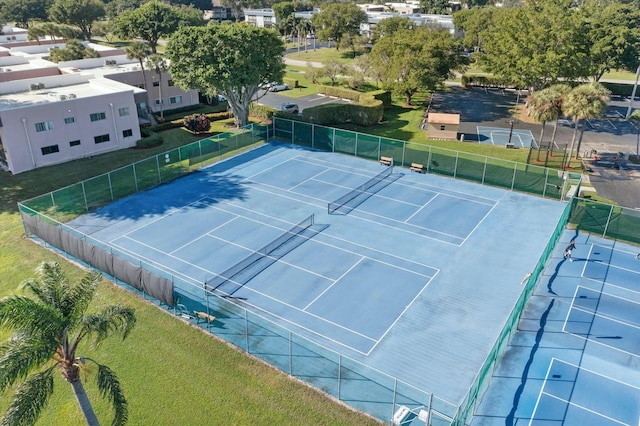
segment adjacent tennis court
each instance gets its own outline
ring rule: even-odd
[[[495,127],[477,126],[478,141],[481,143],[488,144],[506,146],[510,144],[516,147],[523,148],[528,148],[530,147],[537,148],[538,146],[530,130],[520,129],[515,129]]]
[[[636,259],[637,250],[626,244],[591,236],[574,231],[566,231],[562,243],[556,249],[556,255],[549,263],[544,279],[540,282],[507,352],[503,362],[497,370],[474,420],[476,425],[521,424],[578,425],[623,425],[636,426],[640,418],[640,375],[636,367],[640,358],[640,260]],[[562,249],[574,237],[578,243],[571,262],[563,258]]]
[[[346,155],[272,143],[116,202],[66,223],[101,247],[109,247],[120,256],[170,278],[185,318],[198,325],[194,310],[216,317],[205,329],[383,420],[389,420],[402,403],[414,410],[428,407],[432,415],[452,420],[494,345],[522,292],[521,281],[539,260],[567,207],[561,202],[431,174],[414,173],[406,169]]]

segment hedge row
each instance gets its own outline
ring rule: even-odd
[[[461,79],[461,83],[462,87],[467,87],[474,86],[490,88],[510,88],[515,89],[519,88],[518,85],[507,79],[496,76],[478,75],[470,75],[464,74]]]
[[[341,104],[335,103],[321,105],[303,110],[302,115],[303,120],[316,124],[327,125],[346,123],[351,123],[362,126],[370,126],[378,123],[382,120],[384,111],[383,102],[370,96],[362,103]]]

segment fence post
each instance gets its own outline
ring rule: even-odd
[[[315,124],[311,124],[311,147],[314,148],[315,148]]]
[[[81,184],[83,192],[84,201],[85,205],[85,209],[88,213],[89,210],[88,207],[88,203],[86,193],[84,181],[82,181]]]
[[[431,167],[431,146],[429,146],[428,154],[427,159],[427,172],[429,172]]]
[[[459,155],[459,151],[456,151],[456,158],[454,168],[454,173],[453,178],[456,178],[457,172],[458,163]]]
[[[136,167],[135,166],[136,163],[133,163],[132,166],[134,178],[134,181],[136,192],[139,192],[139,189],[137,179]]]
[[[338,390],[337,394],[338,400],[341,400],[341,354],[338,354],[338,373],[337,377],[338,381]]]
[[[289,345],[289,373],[292,377],[293,375],[293,364],[292,345],[292,333],[289,329],[288,333]]]
[[[405,165],[405,161],[406,153],[407,143],[405,142],[403,142],[403,149],[402,153],[401,166],[403,166]]]
[[[111,200],[114,201],[114,197],[112,184],[111,179],[111,172],[107,173],[107,174],[109,185],[111,197]]]
[[[485,159],[483,167],[482,184],[484,185],[486,173],[488,158],[489,157],[485,156]]]
[[[393,419],[395,412],[396,403],[397,389],[397,378],[394,378],[393,398],[392,399],[392,410],[390,418]]]
[[[247,353],[250,353],[249,342],[249,337],[248,318],[248,313],[247,309],[244,309],[245,323],[245,337],[246,343],[245,341]]]
[[[513,190],[515,185],[515,181],[517,169],[517,163],[514,163],[514,167],[512,179],[511,188],[509,189]]]
[[[604,231],[603,232],[603,237],[606,237],[606,233],[607,233],[611,218],[613,211],[613,207],[611,204],[610,209],[609,216],[608,216]]]
[[[295,127],[294,123],[296,123],[292,120],[290,120],[291,126],[291,144],[294,145],[295,145],[295,137],[294,133],[295,131]]]
[[[162,183],[161,173],[160,170],[159,155],[157,155],[155,156],[157,169],[158,177],[158,183]]]
[[[335,130],[337,129],[333,128],[332,127],[333,132],[332,141],[332,152],[335,152]]]

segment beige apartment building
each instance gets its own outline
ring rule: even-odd
[[[175,109],[200,103],[198,91],[185,91],[174,85],[170,75],[166,72],[161,75],[149,70],[144,71],[148,88],[145,84],[138,60],[128,60],[122,50],[93,45],[102,57],[55,64],[47,60],[49,49],[65,46],[61,44],[28,44],[30,45],[0,44],[0,167],[14,174],[41,167],[92,156],[104,152],[133,147],[141,137],[139,125],[148,123],[148,112]]]

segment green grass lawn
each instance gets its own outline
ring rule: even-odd
[[[88,347],[81,353],[113,368],[119,377],[129,402],[130,425],[154,425],[216,424],[295,425],[317,424],[330,425],[379,424],[373,420],[334,402],[320,393],[233,349],[229,345],[206,334],[110,283],[104,281],[96,297],[96,306],[115,303],[125,304],[136,308],[138,324],[128,339],[123,342],[115,338],[106,342],[97,352]],[[0,296],[17,292],[20,281],[33,276],[36,265],[45,260],[60,260],[69,279],[77,280],[84,274],[80,268],[27,239],[17,211],[17,202],[113,169],[190,142],[200,138],[180,129],[174,129],[162,133],[164,145],[154,148],[141,150],[127,149],[14,175],[0,173]],[[37,425],[68,425],[84,423],[70,387],[60,379],[56,383],[56,392]],[[89,374],[85,386],[102,424],[109,424],[111,420],[110,407],[97,394],[94,375]],[[6,410],[9,392],[0,396],[0,413]]]
[[[312,62],[326,63],[333,60],[347,64],[353,63],[353,53],[351,50],[330,48],[320,48],[313,51],[310,47],[306,52],[303,49],[299,52],[288,54],[287,57],[291,59]],[[356,52],[356,56],[360,56],[361,52]]]

